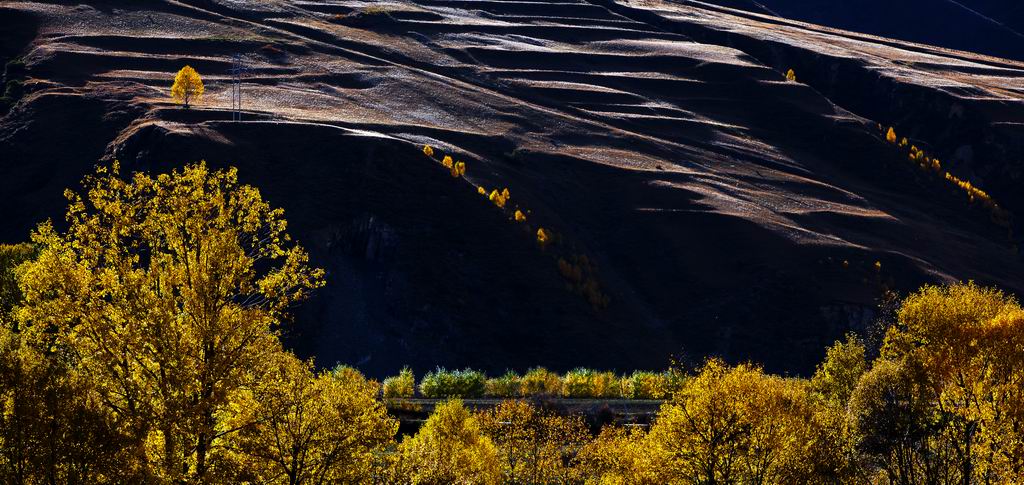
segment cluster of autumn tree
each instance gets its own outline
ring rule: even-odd
[[[876,355],[853,335],[829,348],[825,359],[810,380],[769,375],[754,365],[731,366],[713,359],[683,378],[680,386],[664,403],[649,427],[608,425],[590,430],[579,417],[556,415],[518,400],[505,401],[493,409],[472,413],[458,399],[440,405],[417,435],[402,441],[396,461],[412,460],[421,472],[415,483],[613,483],[617,484],[712,483],[866,483],[925,484],[1021,483],[1024,473],[1024,310],[1013,297],[971,283],[942,287],[926,287],[904,300]],[[424,440],[435,446],[419,448],[432,457],[408,457],[406,447]]]
[[[597,268],[585,255],[571,254],[568,258],[559,256],[557,263],[559,272],[566,281],[568,289],[582,296],[596,310],[601,310],[608,306],[610,299],[602,290],[597,275]],[[478,194],[485,197],[498,208],[504,211],[508,205],[511,213],[511,219],[517,223],[526,223],[528,215],[519,208],[511,209],[511,191],[506,187],[500,190],[496,188],[489,191],[483,186],[475,186]],[[466,171],[466,166],[464,162],[456,161],[449,155],[445,155],[441,160],[441,165],[449,170],[452,176],[456,178],[465,177]],[[537,243],[542,249],[554,242],[550,230],[543,227],[538,227],[535,233]],[[434,160],[435,149],[429,145],[424,145],[422,149],[423,154]]]
[[[289,307],[323,284],[323,271],[309,267],[306,251],[289,240],[281,210],[268,207],[255,188],[239,184],[234,170],[210,172],[203,163],[154,178],[144,174],[122,177],[116,164],[86,178],[84,195],[68,191],[67,230],[59,231],[46,222],[33,231],[30,244],[3,247],[3,306],[0,315],[0,478],[3,483],[40,483],[363,482],[370,476],[376,450],[392,440],[398,426],[376,398],[377,386],[349,368],[323,373],[282,348],[277,333]]]
[[[888,142],[894,144],[899,148],[907,151],[907,159],[916,164],[922,171],[931,172],[940,175],[944,174],[943,178],[967,196],[969,203],[973,204],[977,203],[989,211],[992,221],[997,225],[1012,231],[1012,214],[1007,210],[1001,207],[988,193],[974,185],[969,181],[961,179],[947,171],[943,172],[943,167],[940,160],[931,156],[925,151],[910,143],[906,137],[898,138],[894,128],[890,126],[885,133],[885,137]],[[882,124],[878,124],[879,129],[883,130]]]
[[[1020,483],[1024,476],[1024,311],[1014,297],[972,284],[925,288],[904,300],[879,349],[869,349],[854,336],[833,346],[810,380],[767,375],[754,365],[731,366],[713,359],[691,372],[681,372],[650,427],[587,424],[583,419],[512,398],[488,409],[472,410],[457,399],[441,402],[416,433],[401,437],[380,396],[382,387],[350,368],[322,371],[283,348],[278,336],[289,309],[323,283],[323,272],[310,266],[306,252],[288,237],[282,211],[270,207],[255,188],[238,183],[235,170],[211,171],[202,163],[159,176],[121,174],[116,164],[87,178],[83,194],[70,192],[65,231],[44,223],[33,232],[30,244],[0,246],[0,483],[411,483],[899,483]],[[550,371],[494,381],[512,396],[557,387],[565,397],[592,391],[609,377],[578,372],[560,376]],[[393,383],[403,394],[416,387],[410,371]],[[449,376],[433,376],[438,389]]]

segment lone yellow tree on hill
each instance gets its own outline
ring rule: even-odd
[[[199,100],[205,91],[202,80],[198,72],[190,66],[186,65],[177,74],[171,89],[171,97],[177,101],[183,103],[184,108],[189,108],[191,102]]]
[[[889,128],[886,134],[886,140],[890,143],[896,143],[897,141],[897,136],[893,127],[889,127]]]

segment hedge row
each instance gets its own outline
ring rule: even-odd
[[[417,386],[413,372],[406,367],[398,375],[386,378],[382,383],[382,393],[385,398],[409,398],[417,396],[427,398],[448,398],[452,397],[469,398],[489,397],[504,398],[531,396],[555,396],[569,398],[616,398],[639,399],[666,399],[682,385],[683,374],[671,371],[661,372],[637,371],[627,375],[618,375],[613,372],[578,368],[561,375],[541,367],[533,368],[523,375],[510,371],[499,377],[488,378],[484,372],[468,369],[450,371],[440,367],[424,375]]]

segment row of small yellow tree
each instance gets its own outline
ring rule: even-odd
[[[597,277],[597,267],[584,255],[572,254],[569,258],[559,257],[557,261],[557,266],[560,273],[566,281],[568,289],[580,295],[589,302],[594,309],[603,309],[609,304],[610,299],[602,290]],[[489,191],[484,186],[476,186],[477,193],[485,197],[497,207],[505,212],[507,204],[511,213],[511,219],[517,223],[524,223],[528,220],[526,213],[519,207],[512,209],[510,202],[512,198],[510,190],[506,187],[500,190],[496,188]],[[442,166],[448,169],[453,177],[464,177],[466,172],[465,162],[454,161],[450,155],[445,155],[441,160]],[[542,227],[538,227],[535,233],[537,243],[542,249],[555,242],[551,231]],[[424,145],[422,151],[427,157],[434,159],[435,149],[429,145]]]
[[[202,163],[160,176],[121,174],[116,164],[86,179],[84,194],[70,192],[66,231],[44,223],[33,232],[31,244],[0,248],[0,483],[283,483],[637,483],[1021,483],[1024,476],[1024,311],[1014,297],[972,284],[925,288],[905,300],[875,359],[856,337],[834,345],[811,380],[766,375],[755,365],[731,366],[714,359],[686,377],[648,428],[607,426],[590,430],[580,417],[549,412],[513,399],[490,410],[472,412],[457,399],[440,405],[416,434],[397,439],[397,425],[378,398],[378,385],[348,367],[322,372],[283,349],[277,336],[290,308],[323,283],[323,272],[310,266],[306,252],[289,238],[282,212],[263,201],[257,189],[238,183],[235,170],[211,171]]]
[[[966,195],[970,204],[977,203],[989,211],[991,219],[995,224],[1008,230],[1012,230],[1012,214],[997,203],[988,193],[974,185],[969,181],[961,179],[947,171],[943,171],[941,161],[931,156],[925,151],[910,143],[906,137],[898,138],[894,128],[890,126],[885,133],[885,137],[888,142],[894,144],[899,148],[907,150],[907,159],[914,163],[923,171],[931,172],[943,176],[944,179]],[[879,123],[879,130],[884,129]]]

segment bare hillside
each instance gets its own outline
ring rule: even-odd
[[[943,177],[945,171],[986,190],[1007,212],[1024,212],[1024,63],[842,31],[704,4],[604,0],[576,1],[419,0],[414,2],[187,0],[152,0],[131,2],[0,2],[0,57],[8,62],[9,107],[0,122],[0,241],[24,240],[37,221],[62,217],[64,188],[73,186],[97,161],[119,159],[126,169],[163,171],[201,158],[216,166],[232,165],[272,203],[284,208],[292,231],[328,272],[328,287],[302,308],[289,332],[293,346],[324,364],[349,363],[373,375],[392,373],[406,363],[418,369],[468,365],[493,371],[537,365],[554,367],[661,368],[673,354],[759,361],[774,371],[807,373],[829,343],[848,330],[864,331],[875,321],[877,302],[887,288],[904,293],[926,282],[972,279],[1020,293],[1024,288],[1017,235]],[[173,74],[187,63],[202,73],[207,92],[198,107],[184,111],[168,97]],[[882,123],[943,162],[938,173],[920,169],[878,129]],[[244,58],[243,122],[231,122],[230,69],[234,55]],[[478,194],[477,186],[511,191],[504,210]],[[466,178],[453,178],[439,162],[444,154],[467,163]],[[550,235],[546,245],[536,241],[539,227]],[[433,159],[421,153],[424,143],[436,148]],[[527,221],[512,220],[518,208]]]

